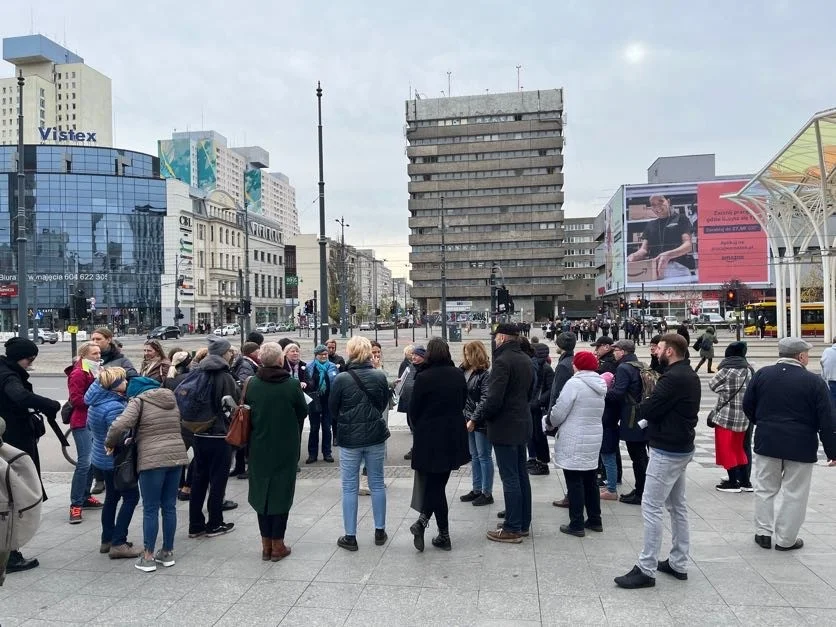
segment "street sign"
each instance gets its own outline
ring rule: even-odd
[[[299,280],[297,275],[285,275],[285,283],[286,287],[295,287],[299,285]]]
[[[68,333],[73,334],[77,334],[78,332],[78,326],[76,325],[68,325],[67,330]]]
[[[16,297],[18,294],[18,288],[17,284],[8,284],[6,285],[0,285],[0,297]]]

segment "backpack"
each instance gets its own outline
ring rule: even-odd
[[[214,393],[213,377],[211,373],[205,370],[195,370],[188,373],[174,390],[176,400],[181,419],[182,428],[194,434],[204,433],[212,427],[217,417],[217,413],[213,407]]]
[[[639,404],[651,396],[655,388],[659,378],[659,374],[644,363],[638,361],[626,362],[638,370],[641,383],[641,394],[639,399],[633,399],[635,404]]]
[[[74,409],[70,400],[67,400],[62,406],[60,411],[63,425],[69,425],[71,421],[71,417]]]
[[[0,446],[0,552],[16,550],[27,543],[35,534],[40,523],[41,515],[41,507],[44,497],[43,487],[33,460],[28,454],[3,442]]]
[[[700,346],[700,350],[707,351],[712,350],[713,342],[711,338],[707,335],[703,335]]]

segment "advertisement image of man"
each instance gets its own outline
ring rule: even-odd
[[[696,267],[692,253],[691,224],[687,217],[678,213],[672,213],[669,199],[662,195],[652,195],[650,199],[650,207],[656,218],[648,223],[643,233],[640,248],[626,257],[628,262],[655,259],[658,274],[663,278],[680,277],[688,277]]]

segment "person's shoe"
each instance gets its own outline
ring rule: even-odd
[[[804,546],[804,541],[799,537],[794,544],[788,547],[783,546],[776,544],[775,546],[775,550],[780,551],[788,551],[800,549]]]
[[[323,460],[327,463],[334,463],[335,460],[334,459],[331,455],[327,455],[323,457]]]
[[[203,537],[206,535],[206,531],[207,530],[203,529],[201,530],[197,530],[195,531],[189,530],[188,534],[188,538],[190,538],[190,539]]]
[[[376,546],[381,546],[385,545],[386,541],[388,540],[388,536],[385,529],[375,529],[375,533],[374,540]]]
[[[569,508],[569,502],[568,497],[564,497],[563,499],[554,501],[552,503],[553,506],[561,508]]]
[[[105,489],[105,483],[101,480],[96,480],[91,490],[91,495],[96,495],[104,493]]]
[[[404,460],[411,460],[413,453],[411,448],[404,456]]]
[[[655,578],[644,574],[638,566],[634,566],[632,570],[625,575],[614,578],[614,582],[620,587],[628,589],[633,589],[651,587],[655,587]]]
[[[224,500],[222,504],[222,511],[227,511],[236,509],[238,507],[238,503],[235,502],[230,500]]]
[[[600,500],[611,501],[618,501],[618,496],[617,492],[610,492],[606,489],[600,491]]]
[[[160,549],[155,553],[154,557],[154,561],[164,567],[171,567],[175,565],[174,551],[167,551]]]
[[[91,496],[89,496],[84,502],[82,506],[83,509],[98,509],[103,507],[103,503],[97,499]]]
[[[636,492],[635,489],[634,489],[629,492],[621,494],[621,498],[634,496]],[[620,481],[616,482],[619,484],[622,482]]]
[[[146,559],[143,552],[135,564],[135,568],[144,572],[152,572],[156,571],[157,567],[157,562],[153,559]]]
[[[358,489],[358,495],[361,496],[370,496],[370,490],[368,486],[367,479],[365,482],[361,480],[361,483],[359,488]]]
[[[604,529],[602,523],[593,524],[589,521],[585,521],[584,528],[595,532],[602,533]]]
[[[413,543],[416,550],[423,552],[425,547],[424,534],[428,523],[428,519],[422,513],[416,522],[410,526],[410,531],[413,536]]]
[[[296,471],[297,473],[301,473],[301,469],[298,464],[297,467]]]
[[[18,551],[11,551],[8,560],[6,568],[6,572],[9,573],[21,572],[33,569],[39,566],[39,561],[34,558],[30,559],[24,558],[22,554]]]
[[[100,544],[99,554],[108,554],[111,548],[112,544],[107,542],[104,542]]]
[[[212,529],[207,529],[205,533],[206,537],[210,538],[215,537],[226,534],[234,530],[234,523],[229,522],[225,522],[220,524]]]
[[[235,469],[231,470],[228,476],[231,478],[236,477],[240,474],[245,473],[244,469],[240,468],[233,468]]]
[[[139,557],[143,552],[143,550],[139,548],[134,548],[126,543],[121,545],[111,546],[108,554],[110,559],[122,559]]]
[[[597,481],[597,485],[599,488],[603,488],[607,486],[607,482],[605,478],[599,478]]]
[[[239,473],[236,477],[236,479],[240,480],[244,480],[248,479],[248,471],[243,471],[245,472]]]
[[[481,492],[477,492],[472,490],[464,495],[460,496],[460,501],[465,502],[470,502],[475,500],[481,496]]]
[[[565,524],[560,526],[559,530],[563,533],[569,535],[582,538],[586,535],[584,529],[578,530],[573,529],[568,525]]]
[[[486,495],[483,493],[478,496],[477,498],[472,501],[471,506],[481,506],[490,505],[494,503],[494,498],[490,495]]]
[[[499,529],[497,530],[489,530],[486,534],[487,539],[495,542],[506,543],[515,543],[517,544],[522,543],[522,535],[517,533],[511,532],[504,529]]]
[[[81,523],[83,519],[82,514],[82,507],[76,506],[70,506],[69,519],[69,524],[77,524]]]
[[[641,495],[634,493],[626,496],[622,495],[619,499],[620,502],[627,504],[637,505],[641,505],[642,499]]]
[[[519,533],[520,536],[525,537],[529,537],[530,535],[530,530],[521,530]],[[497,530],[505,529],[504,528],[504,523],[497,523]]]
[[[768,549],[772,549],[772,541],[771,536],[761,535],[755,534],[755,543],[759,545],[761,548]]]
[[[715,486],[716,491],[731,493],[737,493],[741,492],[740,486],[737,482],[733,482],[729,480],[724,480],[719,484]]]
[[[338,538],[337,543],[338,546],[349,551],[355,552],[358,551],[358,545],[355,536],[344,535]]]
[[[309,456],[306,460],[305,463],[306,464],[312,464],[316,462],[318,458]]]
[[[271,557],[272,549],[272,539],[265,537],[261,537],[262,545],[262,553],[261,557],[262,561],[270,561]]]
[[[670,565],[668,559],[658,562],[657,569],[659,571],[671,575],[680,581],[684,581],[688,579],[688,575],[687,572],[680,572],[673,569]]]
[[[754,488],[750,482],[746,482],[744,483],[740,483],[740,488],[741,492],[754,492]]]
[[[531,458],[527,459],[526,464],[527,469],[529,469],[533,467],[537,464],[537,459],[535,458]]]
[[[452,548],[450,537],[448,531],[443,531],[439,530],[439,534],[431,540],[432,545],[437,548],[447,551],[450,551]]]
[[[271,554],[271,562],[278,562],[291,554],[291,548],[286,546],[283,539],[272,539]]]
[[[535,465],[527,469],[528,475],[534,476],[549,475],[550,471],[548,465],[544,463],[537,461]]]
[[[177,495],[177,499],[180,501],[189,501],[190,499],[190,492],[186,492],[181,489],[179,489]]]

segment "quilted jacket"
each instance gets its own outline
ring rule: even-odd
[[[605,381],[594,371],[579,371],[565,384],[550,414],[549,422],[558,429],[554,450],[554,461],[557,466],[566,470],[591,470],[597,468],[603,434],[602,417],[604,411],[607,388]]]
[[[346,372],[339,373],[335,379],[328,399],[330,412],[335,429],[335,444],[343,448],[362,448],[384,443],[390,435],[384,414],[388,407],[390,393],[385,374],[381,371],[373,368],[370,361],[362,363],[349,362],[346,367]],[[359,387],[348,371],[353,371],[368,391],[368,395]]]

